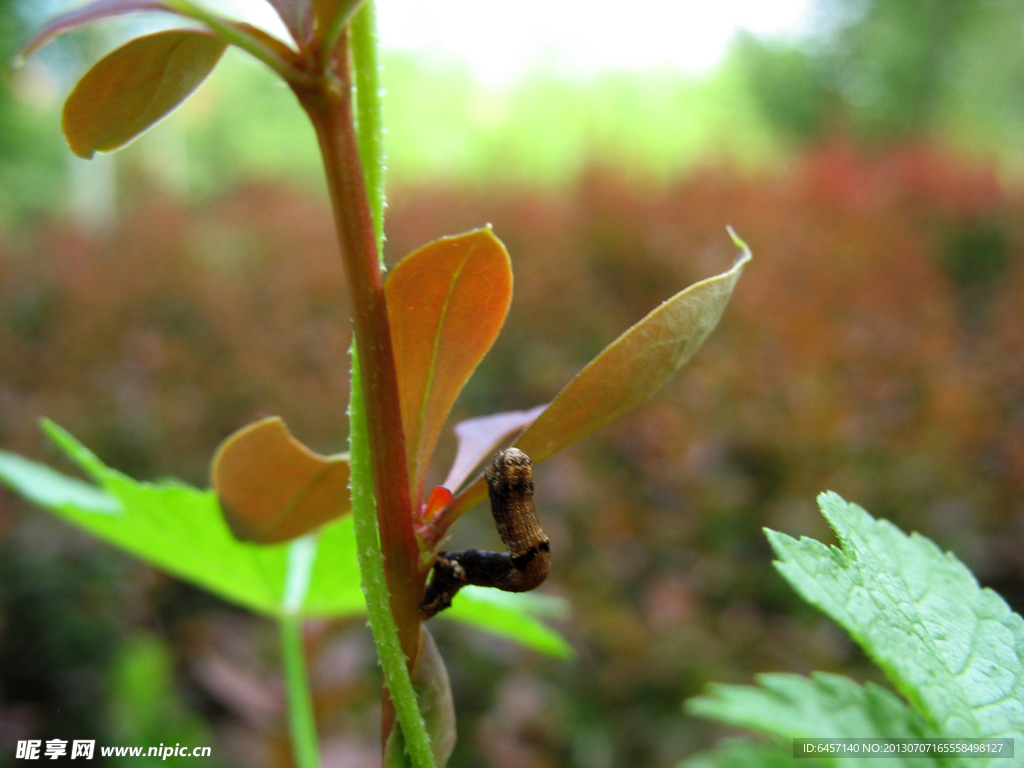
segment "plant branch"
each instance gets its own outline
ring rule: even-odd
[[[386,205],[384,176],[386,168],[384,142],[382,92],[376,28],[376,16],[375,3],[367,0],[353,18],[350,31],[353,60],[355,64],[357,133],[359,152],[363,168],[366,190],[376,237],[380,267],[384,269],[383,258],[384,230],[383,226],[384,212]]]
[[[386,683],[383,718],[385,744],[396,713],[414,768],[432,768],[434,764],[429,741],[409,674],[416,662],[421,642],[420,602],[426,573],[419,566],[418,545],[414,530],[397,380],[383,286],[382,260],[383,170],[382,133],[373,8],[366,2],[353,23],[353,46],[359,77],[359,132],[357,136],[353,111],[352,75],[348,59],[348,33],[342,35],[335,53],[333,74],[340,87],[294,88],[315,127],[322,152],[353,307],[354,331],[350,419],[351,491],[358,556],[370,623]]]
[[[383,559],[380,553],[378,520],[375,511],[367,425],[358,355],[353,344],[351,389],[349,411],[350,437],[350,484],[357,557],[367,604],[368,619],[384,676],[386,689],[401,724],[406,746],[415,768],[434,768],[433,755],[399,636],[398,628],[391,613]],[[382,739],[385,746],[390,728],[386,729]]]
[[[419,605],[424,577],[418,563],[418,546],[414,531],[398,385],[375,232],[366,191],[355,130],[346,36],[339,43],[338,72],[341,88],[295,89],[316,130],[323,158],[352,304],[354,332],[360,360],[381,541],[393,611],[405,653],[413,664],[419,649]]]
[[[181,14],[200,21],[223,38],[227,42],[245,51],[268,66],[288,83],[296,83],[307,86],[316,85],[317,78],[298,68],[254,34],[249,33],[243,28],[210,12],[188,0],[168,0],[169,7]]]
[[[320,18],[322,26],[317,29],[317,40],[314,47],[319,50],[320,64],[325,67],[329,65],[331,59],[337,52],[338,43],[348,25],[358,11],[361,2],[364,6],[370,4],[370,0],[342,0],[334,10],[334,18]],[[374,46],[376,48],[376,36],[374,31]]]

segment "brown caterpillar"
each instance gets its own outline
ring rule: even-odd
[[[549,572],[550,551],[549,542],[539,525],[533,503],[533,471],[531,459],[519,449],[509,448],[496,456],[485,476],[488,485],[491,509],[499,535],[510,551],[504,553],[475,550],[456,552],[439,552],[433,568],[433,575],[420,606],[424,618],[428,619],[451,605],[452,597],[466,584],[496,588],[513,592],[524,592],[534,589],[544,582]]]

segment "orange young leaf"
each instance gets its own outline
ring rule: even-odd
[[[70,147],[79,157],[90,158],[97,151],[110,151],[127,144],[173,110],[198,87],[216,65],[226,47],[226,42],[212,34],[190,30],[171,30],[137,38],[104,57],[85,74],[68,97],[63,114],[63,131]]]
[[[730,228],[729,232],[741,252],[728,271],[696,283],[664,302],[607,347],[568,383],[552,402],[514,443],[537,463],[592,433],[646,401],[693,355],[717,324],[745,265],[752,258],[749,249]],[[457,495],[444,514],[446,526],[484,497],[487,488],[483,478],[479,478]]]
[[[384,284],[398,377],[412,496],[416,503],[422,498],[425,472],[444,423],[461,389],[495,340],[504,321],[511,300],[512,276],[508,253],[488,227],[462,235],[439,239],[410,254],[398,264]]]
[[[424,520],[429,520],[433,517],[451,502],[453,495],[449,489],[443,486],[436,486],[430,493],[426,501],[423,505],[422,516]]]
[[[314,452],[295,439],[279,417],[270,417],[244,427],[226,439],[218,449],[212,463],[212,482],[229,526],[238,538],[263,544],[279,543],[302,535],[350,510],[350,500],[348,488],[349,466],[347,455],[326,457]]]

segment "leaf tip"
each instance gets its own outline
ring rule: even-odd
[[[96,152],[94,150],[77,147],[66,137],[68,145],[74,155],[84,160],[92,160],[95,156]]]
[[[726,225],[726,229],[735,246],[741,251],[737,258],[735,266],[744,264],[752,259],[752,253],[749,247],[745,241],[741,239],[731,225]]]
[[[41,416],[38,422],[40,428],[49,438],[56,440],[65,435],[65,430],[46,416]]]
[[[774,566],[779,567],[786,558],[786,548],[797,542],[794,538],[786,534],[766,527],[762,529],[776,557],[781,559],[774,561]]]
[[[816,498],[819,507],[824,507],[833,504],[845,504],[847,503],[844,498],[834,491],[827,490],[818,494]]]

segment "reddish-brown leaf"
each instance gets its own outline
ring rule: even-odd
[[[427,245],[404,258],[388,277],[385,289],[400,391],[403,427],[405,432],[411,488],[416,504],[422,497],[425,472],[439,436],[456,397],[497,336],[504,321],[511,300],[512,276],[508,253],[488,227],[459,236],[443,238]]]
[[[730,234],[741,251],[733,266],[726,272],[694,284],[666,301],[613,342],[573,378],[536,420],[514,443],[537,463],[604,426],[647,400],[693,355],[717,324],[744,267],[751,257],[749,249],[730,229]],[[486,495],[486,483],[480,476],[458,494],[444,514],[446,527]]]
[[[43,26],[26,45],[19,55],[19,59],[25,58],[61,34],[91,23],[116,16],[148,11],[164,11],[174,13],[174,9],[164,0],[98,0],[56,17]]]
[[[212,462],[212,482],[229,526],[238,538],[264,544],[288,541],[350,511],[350,500],[348,488],[349,466],[347,455],[326,457],[312,451],[295,439],[279,417],[271,417],[254,423],[234,433],[219,448]]]
[[[268,0],[280,17],[295,40],[301,44],[305,40],[309,24],[310,5],[309,0]]]
[[[211,34],[192,30],[171,30],[134,39],[106,56],[90,69],[74,88],[64,107],[63,130],[70,147],[79,157],[90,158],[96,151],[111,151],[128,143],[169,113],[197,88],[217,64],[226,46],[223,40]]]

